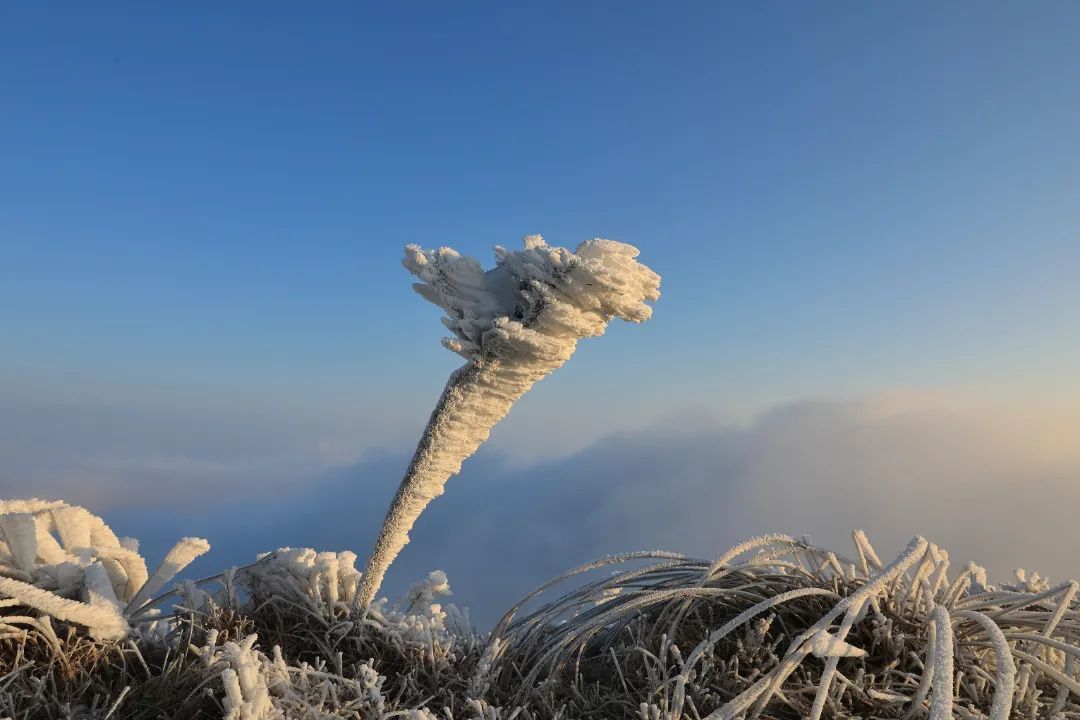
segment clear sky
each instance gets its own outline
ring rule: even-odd
[[[586,343],[570,365],[532,392],[492,437],[492,451],[526,462],[569,454],[610,433],[660,425],[696,428],[701,416],[746,424],[768,409],[808,399],[860,399],[913,388],[1026,404],[1080,405],[1080,53],[1077,3],[185,3],[173,6],[133,3],[4,3],[0,13],[0,484],[4,495],[73,493],[90,504],[154,503],[207,476],[219,487],[249,487],[255,476],[285,483],[353,461],[375,448],[407,452],[457,358],[439,347],[438,311],[412,294],[399,258],[404,244],[447,245],[491,263],[491,247],[537,232],[561,246],[599,235],[635,244],[664,280],[653,321]]]

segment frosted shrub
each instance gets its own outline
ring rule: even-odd
[[[335,610],[348,610],[355,602],[360,573],[355,566],[357,556],[349,551],[335,552],[320,552],[307,548],[282,548],[273,552],[260,555],[257,563],[245,569],[244,574],[251,590],[258,598],[278,597],[300,604],[326,616],[333,616]]]
[[[136,541],[130,538],[118,538],[102,519],[82,508],[61,501],[25,500],[0,501],[0,599],[0,606],[21,605],[57,619],[85,626],[92,637],[103,640],[119,639],[130,632],[129,619],[159,590],[194,559],[209,549],[207,541],[196,538],[184,538],[176,544],[153,574],[149,575]],[[0,626],[0,631],[18,632],[14,620],[8,618]]]
[[[485,272],[475,259],[463,257],[449,247],[426,251],[415,245],[407,247],[404,266],[422,281],[413,287],[420,295],[447,311],[443,323],[455,335],[443,344],[468,361],[451,376],[424,431],[406,474],[392,503],[361,580],[360,603],[366,605],[373,601],[386,571],[408,540],[408,532],[429,501],[442,494],[446,482],[487,438],[493,426],[509,412],[513,404],[538,381],[563,365],[573,354],[579,339],[601,335],[614,317],[638,323],[652,316],[648,301],[658,300],[660,277],[635,259],[639,250],[626,244],[598,238],[581,243],[575,251],[547,246],[539,235],[526,237],[523,250],[511,251],[496,247],[496,268]]]

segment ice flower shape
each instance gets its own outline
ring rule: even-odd
[[[425,429],[409,467],[390,508],[360,583],[359,601],[370,605],[390,564],[409,540],[408,532],[429,501],[442,494],[446,482],[488,437],[492,428],[532,385],[564,364],[573,354],[579,339],[601,335],[615,317],[640,324],[651,316],[652,308],[646,302],[658,300],[660,276],[636,260],[639,252],[634,246],[600,238],[581,243],[575,251],[546,245],[539,235],[525,237],[523,250],[495,249],[496,267],[486,272],[477,261],[446,247],[427,251],[413,244],[406,248],[405,267],[422,281],[413,286],[420,295],[447,311],[443,323],[454,334],[442,343],[468,361],[453,373]]]

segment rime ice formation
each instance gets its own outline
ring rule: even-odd
[[[259,555],[260,561],[246,570],[246,578],[253,592],[260,597],[282,597],[296,604],[308,607],[321,615],[331,615],[340,605],[347,610],[353,603],[360,578],[360,571],[355,567],[356,555],[349,551],[335,552],[320,552],[307,548],[281,548],[274,552]]]
[[[67,505],[61,501],[31,500],[0,501],[0,596],[58,619],[83,625],[97,639],[118,639],[129,632],[128,618],[154,593],[197,557],[209,550],[209,544],[203,539],[183,538],[168,554],[165,562],[150,576],[135,539],[117,537],[101,518],[80,507]]]
[[[80,686],[109,718],[122,701],[128,715],[159,707],[161,693],[178,689],[195,703],[212,697],[231,720],[328,720],[336,718],[478,719],[550,717],[555,707],[566,717],[632,716],[650,720],[859,717],[1002,720],[1012,717],[1063,720],[1080,717],[1080,582],[1049,583],[1048,579],[1018,571],[1015,584],[988,585],[984,569],[972,564],[950,578],[948,552],[918,537],[893,562],[882,564],[865,534],[857,530],[852,558],[782,534],[753,537],[711,562],[656,550],[611,556],[580,566],[545,584],[511,608],[486,639],[476,633],[466,615],[440,600],[451,592],[445,574],[435,570],[388,608],[381,599],[354,614],[350,596],[359,586],[354,554],[285,548],[263,556],[256,565],[226,571],[217,594],[176,588],[190,612],[191,632],[136,633],[130,643],[101,649],[64,641],[46,617],[18,613],[21,605],[106,632],[115,614],[0,575],[0,589],[19,583],[14,599],[0,599],[0,639],[38,647],[6,677],[2,700],[11,717],[29,717],[40,708],[86,707]],[[60,505],[4,505],[3,543],[25,562],[29,523],[14,515],[54,511]],[[80,585],[90,594],[108,595],[112,579],[87,565]],[[66,536],[81,536],[92,523],[83,513],[60,513]],[[573,588],[555,600],[539,597],[573,577]],[[152,650],[161,663],[124,662]],[[257,634],[289,642],[260,649]],[[94,676],[107,663],[120,677]],[[200,546],[187,541],[174,558]],[[38,639],[26,642],[34,624]]]
[[[609,698],[625,699],[620,688],[644,698],[640,718],[727,720],[758,717],[911,717],[1005,720],[1010,717],[1060,719],[1078,716],[1080,653],[1080,582],[1070,581],[1051,586],[1047,579],[1017,571],[1017,585],[988,586],[985,570],[973,564],[951,578],[947,551],[917,536],[893,562],[883,565],[863,531],[854,531],[856,559],[781,534],[751,538],[713,562],[658,552],[613,556],[576,568],[549,582],[510,609],[491,634],[473,686],[487,686],[500,667],[513,669],[509,684],[518,692],[504,708],[523,705],[538,689],[572,682],[572,692],[584,694],[609,670]],[[553,585],[589,570],[608,569],[630,561],[636,564],[574,588],[554,601],[536,600]],[[722,607],[724,616],[742,610],[683,655],[674,639],[699,637],[707,613]],[[652,662],[639,664],[635,679],[622,661],[659,647]],[[715,689],[736,680],[738,693],[727,699]],[[518,612],[531,600],[540,607],[522,617]],[[581,679],[587,657],[590,680]]]
[[[613,318],[642,323],[652,315],[647,301],[659,299],[659,275],[635,260],[639,251],[631,245],[599,238],[581,243],[575,251],[547,246],[539,235],[524,238],[524,250],[495,249],[497,267],[485,272],[477,261],[448,248],[425,250],[410,244],[402,264],[422,281],[412,287],[422,296],[447,311],[443,323],[455,335],[442,343],[469,361],[453,373],[425,429],[409,467],[390,508],[361,581],[359,603],[370,605],[390,564],[409,540],[408,531],[427,504],[442,493],[449,477],[460,471],[461,464],[486,440],[493,426],[507,414],[513,404],[536,382],[560,367],[572,356],[579,339],[601,335]]]

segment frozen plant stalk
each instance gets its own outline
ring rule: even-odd
[[[429,501],[443,493],[446,482],[488,437],[491,429],[533,384],[561,366],[573,355],[578,339],[601,335],[614,317],[638,323],[650,318],[652,309],[645,301],[659,299],[659,275],[635,260],[639,250],[627,244],[603,239],[585,240],[575,251],[547,246],[539,235],[525,237],[523,250],[511,251],[496,246],[496,267],[486,273],[475,259],[463,257],[449,247],[426,251],[415,245],[407,246],[403,265],[423,282],[414,285],[415,291],[447,312],[443,322],[455,337],[442,341],[447,348],[465,357],[468,362],[453,372],[431,416],[386,517],[361,581],[358,603],[365,606],[373,600],[388,567],[409,540],[408,532]]]

